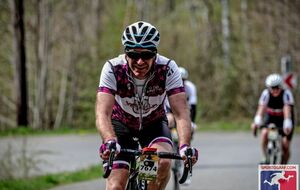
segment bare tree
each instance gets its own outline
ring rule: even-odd
[[[22,0],[14,0],[10,1],[12,13],[13,35],[13,50],[14,52],[13,61],[16,70],[15,75],[16,90],[17,96],[16,94],[17,104],[17,124],[20,126],[28,126],[28,114],[27,91],[26,67],[25,41],[25,37],[24,20],[23,22],[24,16],[24,9]]]
[[[37,7],[36,5],[37,12],[36,41],[35,48],[36,52],[37,68],[36,77],[35,82],[36,80],[35,95],[35,105],[33,113],[33,127],[38,128],[42,127],[43,122],[45,119],[46,103],[47,77],[48,73],[49,55],[49,29],[50,31],[49,24],[49,7],[46,1],[37,0]]]
[[[224,64],[227,65],[229,64],[229,56],[230,52],[229,41],[230,32],[229,23],[229,9],[228,0],[221,0],[222,8],[222,29],[223,39],[222,44],[224,60]]]
[[[146,0],[136,0],[137,7],[138,11],[138,16],[140,20],[145,20],[149,19],[149,11],[148,7],[149,7],[148,3],[150,3]]]
[[[240,3],[241,11],[241,17],[242,39],[243,39],[245,63],[244,64],[245,70],[250,71],[245,75],[249,76],[246,78],[250,78],[252,82],[248,83],[247,79],[243,80],[241,80],[242,85],[240,86],[247,88],[243,89],[242,88],[243,93],[252,93],[256,98],[260,92],[259,86],[260,78],[259,78],[257,70],[255,68],[255,64],[252,59],[251,50],[251,45],[249,41],[250,39],[251,31],[249,31],[249,21],[247,13],[248,13],[248,4],[247,0],[241,0],[241,5]],[[253,98],[249,97],[245,98],[247,96],[241,96],[237,100],[242,107],[249,113],[252,114],[253,110],[256,108],[257,100]]]
[[[167,3],[167,7],[169,12],[170,12],[174,11],[176,5],[176,1],[174,0],[168,0]]]
[[[74,1],[71,7],[71,11],[67,17],[67,21],[70,25],[71,33],[69,43],[66,44],[66,59],[65,64],[62,69],[61,75],[61,79],[59,97],[58,109],[57,110],[56,117],[54,125],[54,128],[59,128],[63,120],[63,116],[65,111],[66,103],[68,103],[67,118],[68,123],[72,125],[73,112],[74,106],[73,104],[76,85],[75,84],[76,75],[75,66],[79,58],[81,51],[80,47],[82,46],[81,35],[82,31],[81,30],[81,22],[77,19],[81,16],[78,3]],[[68,82],[69,84],[68,78],[70,78],[71,88],[68,89],[73,93],[67,94]]]

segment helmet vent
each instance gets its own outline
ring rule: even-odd
[[[159,33],[156,28],[149,23],[141,21],[139,21],[128,26],[123,33],[122,39],[122,43],[125,47],[126,48],[152,48],[156,49],[158,45],[160,40],[160,36]]]

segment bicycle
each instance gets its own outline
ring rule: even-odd
[[[268,139],[266,161],[267,164],[281,164],[282,158],[282,137],[277,126],[273,123],[270,123],[268,126]]]
[[[174,160],[172,164],[173,184],[173,190],[178,190],[180,189],[179,182],[179,178],[181,174],[182,162],[179,160]],[[171,130],[171,134],[174,147],[173,145],[173,151],[179,153],[178,138],[177,130],[176,127],[173,127],[169,130]]]
[[[134,161],[130,163],[130,173],[126,188],[126,190],[147,190],[148,182],[156,179],[158,167],[158,162],[159,158],[165,158],[169,159],[182,160],[182,157],[178,153],[172,152],[159,152],[154,148],[146,147],[141,150],[121,149],[120,153],[125,154],[123,155],[131,156],[135,157]],[[183,173],[178,183],[184,183],[189,175],[192,176],[192,149],[187,149],[187,164],[185,164]],[[116,151],[112,149],[109,157],[108,164],[104,172],[103,177],[106,178],[110,175],[112,168],[113,161]]]

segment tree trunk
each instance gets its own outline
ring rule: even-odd
[[[225,65],[229,65],[229,55],[230,51],[229,42],[230,31],[229,26],[229,11],[228,0],[221,0],[222,8],[222,31],[223,37],[222,46],[223,50],[224,62]]]
[[[37,3],[37,31],[36,35],[37,37],[36,46],[37,66],[35,94],[35,105],[33,119],[33,127],[36,128],[47,127],[43,125],[45,123],[46,103],[46,97],[48,69],[48,60],[49,38],[49,8],[47,2],[42,1],[38,0]]]
[[[28,115],[27,90],[26,67],[25,42],[25,32],[23,19],[24,17],[24,9],[22,0],[12,0],[11,3],[12,16],[13,32],[13,50],[14,54],[13,59],[13,64],[15,64],[16,71],[15,74],[16,92],[17,118],[17,122],[18,126],[28,126]]]
[[[148,1],[146,0],[136,0],[136,3],[138,12],[139,20],[148,20],[149,18]]]

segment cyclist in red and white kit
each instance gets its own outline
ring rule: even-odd
[[[112,143],[116,147],[118,152],[120,148],[131,149],[138,149],[139,144],[143,147],[151,147],[156,148],[160,151],[173,151],[170,131],[168,127],[164,105],[165,100],[168,96],[177,125],[180,142],[180,153],[184,159],[186,158],[185,151],[190,145],[190,134],[191,124],[185,92],[178,68],[174,61],[157,53],[157,49],[160,39],[159,31],[151,24],[143,21],[139,21],[126,27],[123,33],[122,40],[124,47],[124,53],[106,62],[102,69],[97,95],[96,106],[96,125],[102,139],[103,143],[100,148],[100,156],[104,161],[104,168],[110,152],[108,148]],[[118,153],[113,163],[113,169],[107,180],[106,189],[125,189],[126,184],[129,176],[129,168],[130,158]],[[158,175],[155,181],[150,183],[148,189],[165,189],[170,176],[171,161],[166,159],[160,159],[158,169]],[[193,164],[197,163],[198,151],[193,147]]]
[[[266,163],[266,154],[268,139],[267,141],[268,131],[267,127],[269,123],[274,123],[279,129],[279,133],[283,136],[282,141],[282,149],[283,151],[282,164],[286,164],[288,162],[290,155],[290,142],[291,142],[294,129],[294,99],[292,94],[289,89],[283,89],[282,78],[279,74],[274,73],[269,75],[266,79],[265,84],[268,89],[264,89],[260,97],[258,106],[254,120],[251,127],[255,134],[257,129],[261,127],[261,144],[263,155],[263,159],[262,163]]]
[[[191,127],[192,125],[192,138],[193,136],[194,130],[195,130],[197,126],[195,122],[196,117],[197,105],[197,89],[195,84],[189,80],[188,81],[188,76],[189,76],[188,72],[185,68],[181,67],[179,67],[179,69],[184,86],[186,94],[187,101],[189,106],[191,120],[192,122]],[[171,128],[176,126],[175,121],[171,110],[168,101],[166,101],[167,119],[168,117],[169,127]]]

